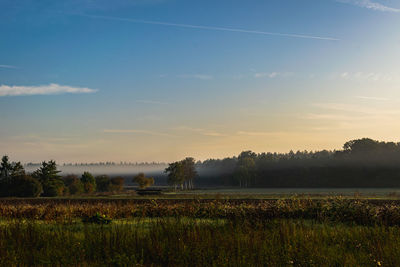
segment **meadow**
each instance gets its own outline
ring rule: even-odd
[[[68,199],[47,198],[33,199],[0,199],[0,266],[6,266],[400,266],[400,202],[396,200],[383,200],[351,199],[337,197],[318,199],[293,197],[288,199],[149,199],[104,198]],[[100,221],[87,219],[99,217]],[[107,219],[110,223],[103,223],[103,218]]]

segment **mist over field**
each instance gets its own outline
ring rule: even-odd
[[[122,176],[132,176],[142,172],[153,175],[162,175],[167,164],[159,163],[161,164],[139,164],[123,165],[117,164],[113,165],[109,164],[105,165],[93,164],[78,164],[58,165],[58,169],[61,175],[66,175],[71,174],[80,175],[86,171],[91,173],[94,175],[99,175]],[[27,172],[33,172],[39,168],[41,164],[26,164],[25,168]]]
[[[400,265],[400,0],[104,0],[0,0],[0,266],[174,266],[178,267],[239,266],[299,266],[390,267]]]

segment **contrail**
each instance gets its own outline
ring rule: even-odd
[[[206,30],[223,31],[245,33],[252,34],[277,36],[294,38],[311,39],[333,41],[339,41],[340,39],[329,37],[316,36],[299,34],[281,33],[261,31],[251,30],[232,28],[219,27],[198,25],[184,24],[165,22],[160,21],[142,20],[135,19],[106,16],[97,15],[79,14],[74,13],[74,14],[69,13],[70,15],[74,15],[86,17],[96,19],[102,19],[118,21],[130,22],[134,23],[147,24],[168,26],[186,28],[199,29]]]

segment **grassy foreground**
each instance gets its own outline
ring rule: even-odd
[[[343,224],[316,223],[310,220],[286,219],[250,223],[246,221],[236,222],[225,220],[200,220],[184,218],[179,219],[167,218],[155,218],[118,221],[108,225],[89,225],[78,222],[65,224],[34,221],[7,221],[0,224],[0,266],[155,266],[400,266],[400,227],[347,225]]]
[[[78,200],[44,199],[31,200],[25,199],[0,199],[0,266],[400,266],[400,201],[378,201],[339,199],[322,200],[307,199],[253,200],[131,200],[98,199]],[[97,224],[90,220],[94,215],[99,216],[102,221],[112,220],[111,224]]]

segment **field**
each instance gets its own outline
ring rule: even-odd
[[[267,266],[400,266],[400,201],[391,199],[354,199],[338,197],[310,198],[305,196],[275,199],[245,199],[222,194],[218,199],[207,199],[211,195],[195,198],[173,198],[169,196],[163,199],[138,198],[134,199],[120,198],[49,199],[0,199],[0,266],[7,266]]]

